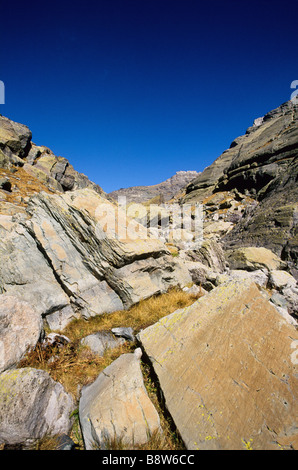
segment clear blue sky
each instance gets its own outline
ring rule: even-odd
[[[297,26],[298,0],[205,0],[152,0],[38,1],[1,3],[0,57],[0,79],[5,83],[6,103],[0,106],[0,113],[16,121],[28,125],[33,134],[33,143],[48,146],[57,155],[66,157],[77,170],[82,172],[108,192],[123,187],[155,184],[166,179],[179,170],[202,170],[214,161],[230,144],[233,139],[245,132],[255,119],[291,98],[290,83],[298,78],[298,33]]]

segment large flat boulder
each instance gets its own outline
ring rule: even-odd
[[[260,292],[255,283],[249,280],[228,282],[219,286],[187,308],[179,310],[140,332],[139,338],[146,353],[152,363],[163,393],[166,405],[188,449],[261,449],[298,448],[297,419],[298,412],[297,397],[297,355],[298,333],[294,326],[286,322],[274,307]]]

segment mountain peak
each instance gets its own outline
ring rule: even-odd
[[[171,177],[161,183],[149,186],[137,186],[119,189],[108,194],[115,200],[119,197],[125,196],[128,203],[134,202],[139,203],[147,202],[152,199],[159,196],[164,202],[168,201],[174,197],[200,174],[196,171],[191,171],[179,170]]]

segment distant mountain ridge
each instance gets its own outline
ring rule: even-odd
[[[196,171],[177,171],[175,175],[164,181],[158,184],[149,186],[137,186],[119,189],[109,193],[109,196],[116,200],[120,197],[126,196],[126,202],[129,203],[133,202],[140,203],[146,202],[154,198],[159,196],[162,202],[166,202],[174,197],[193,180],[198,177],[200,173]]]

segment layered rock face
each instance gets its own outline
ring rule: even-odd
[[[196,178],[187,188],[184,202],[198,201],[202,202],[209,195],[224,191],[238,191],[254,199],[247,209],[241,220],[225,239],[226,245],[230,247],[238,246],[263,246],[272,250],[277,254],[285,259],[297,262],[297,216],[298,190],[297,179],[298,169],[297,165],[298,147],[297,105],[289,101],[257,120],[253,126],[247,129],[246,134],[234,140],[229,148]]]
[[[175,175],[163,182],[156,185],[148,186],[139,186],[127,188],[122,188],[108,194],[117,201],[119,197],[125,197],[128,204],[129,203],[133,202],[136,203],[143,203],[155,198],[160,202],[166,202],[173,198],[193,180],[197,177],[199,173],[195,171],[178,171]]]
[[[0,145],[2,153],[2,172],[11,185],[2,187],[0,204],[1,260],[0,292],[9,294],[29,304],[44,318],[53,329],[63,328],[70,320],[79,316],[88,317],[129,307],[142,299],[166,290],[172,285],[185,285],[191,280],[188,271],[179,261],[172,258],[166,246],[159,239],[148,237],[145,228],[133,220],[127,221],[126,216],[116,204],[108,200],[102,190],[84,176],[74,171],[66,160],[55,156],[45,147],[36,148],[31,142],[31,133],[27,127],[0,116]]]
[[[55,192],[60,192],[87,187],[92,189],[100,194],[104,194],[104,190],[91,181],[83,174],[76,171],[66,158],[55,156],[49,148],[35,145],[31,140],[33,135],[27,126],[14,122],[3,116],[0,116],[0,168],[2,168],[2,174],[6,174],[9,178],[10,174],[9,169],[15,174],[19,168],[23,168],[32,178],[49,190]],[[41,187],[40,190],[45,188]]]
[[[121,220],[121,210],[90,189],[83,189],[60,195],[41,194],[32,198],[27,208],[26,216],[20,215],[17,223],[8,216],[0,216],[1,238],[0,246],[2,263],[1,268],[1,291],[28,302],[47,320],[53,329],[63,328],[70,319],[79,316],[88,317],[123,309],[151,295],[164,292],[172,285],[185,285],[190,282],[190,276],[185,265],[172,257],[164,244],[157,239],[143,236],[137,239],[126,238],[120,241],[111,230],[105,233],[106,219],[101,216],[106,210],[114,224],[114,216]],[[144,227],[132,221],[139,236]]]

